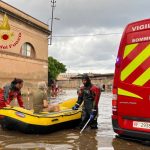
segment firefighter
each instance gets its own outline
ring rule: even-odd
[[[77,110],[82,103],[83,102],[84,102],[83,107],[82,120],[80,126],[80,128],[84,128],[83,127],[89,119],[90,117],[90,122],[89,124],[92,129],[97,129],[97,125],[98,109],[98,104],[100,96],[101,93],[100,88],[99,88],[91,83],[91,81],[88,75],[86,74],[84,74],[82,78],[82,80],[83,86],[81,87],[80,88],[78,92],[78,99],[75,105],[72,109],[75,110]]]
[[[11,83],[10,85],[6,85],[2,88],[4,89],[1,89],[0,94],[0,108],[1,108],[5,107],[10,106],[11,101],[16,98],[17,98],[19,105],[19,106],[24,108],[23,102],[21,94],[21,89],[23,86],[23,80],[21,79],[17,79],[15,78]]]

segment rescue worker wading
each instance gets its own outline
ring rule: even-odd
[[[84,102],[83,107],[82,122],[81,120],[80,128],[84,128],[83,127],[89,119],[90,117],[90,122],[89,124],[92,129],[96,129],[98,128],[97,125],[98,109],[98,104],[100,96],[101,93],[100,88],[96,87],[98,86],[92,85],[92,84],[90,79],[86,73],[82,78],[82,82],[84,86],[80,88],[80,90],[78,92],[78,98],[77,102],[73,108],[71,109],[76,110],[77,110],[82,103],[83,102]]]

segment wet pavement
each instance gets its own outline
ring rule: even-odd
[[[81,131],[78,129],[72,129],[57,131],[57,132],[44,135],[31,135],[25,134],[15,131],[5,131],[0,128],[0,150],[149,150],[150,148],[139,143],[123,140],[116,138],[115,139],[115,134],[112,129],[111,120],[111,93],[102,93],[99,105],[99,116],[98,121],[99,125],[98,126],[98,130],[92,130],[87,128],[82,134],[78,133]],[[58,96],[57,100],[54,99],[50,102],[55,103],[60,102],[60,101],[71,98],[76,96],[76,91],[74,90],[69,90]],[[26,107],[30,107],[31,103],[32,102],[26,101]]]

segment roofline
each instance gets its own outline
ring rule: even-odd
[[[105,77],[113,77],[114,75],[114,73],[106,73],[104,74],[94,74],[91,76],[89,75],[90,78],[92,79],[92,78]],[[82,79],[82,75],[84,74],[79,74],[79,75],[71,77],[69,78],[72,79]]]
[[[2,0],[0,0],[3,4],[4,3],[9,6],[17,10],[18,11],[19,11],[24,14],[36,20],[37,21],[42,22],[40,23],[44,23],[43,24],[48,26],[49,25],[45,23],[30,15],[26,13],[15,7],[7,3]]]
[[[0,8],[0,12],[4,13],[5,15],[5,13],[9,16],[23,22],[24,23],[39,30],[49,35],[51,34],[51,31],[40,26],[34,23],[33,22],[26,19],[18,15],[13,13],[8,10],[1,7]]]
[[[24,18],[25,17],[21,17],[21,16],[14,13],[2,7],[0,7],[0,12],[6,14],[11,17],[24,23],[28,25],[41,31],[49,35],[51,34],[51,31],[33,22],[29,20]],[[38,21],[42,23],[41,21],[40,21],[36,19],[36,21]],[[13,7],[11,5],[8,6]],[[30,17],[34,19],[34,18],[30,16]],[[23,13],[26,15],[28,14]],[[46,24],[43,23],[45,26]],[[9,5],[6,3],[5,3],[5,4]],[[19,11],[21,12],[20,9]],[[13,8],[15,8],[14,6]],[[48,28],[48,25],[47,26]]]

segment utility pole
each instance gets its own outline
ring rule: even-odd
[[[53,27],[53,23],[54,15],[53,17],[54,11],[55,6],[56,7],[55,3],[56,5],[56,1],[55,0],[51,0],[52,6],[51,4],[52,9],[52,13],[51,22],[51,30],[50,28],[51,32],[50,41],[50,45],[52,45],[52,41]]]

